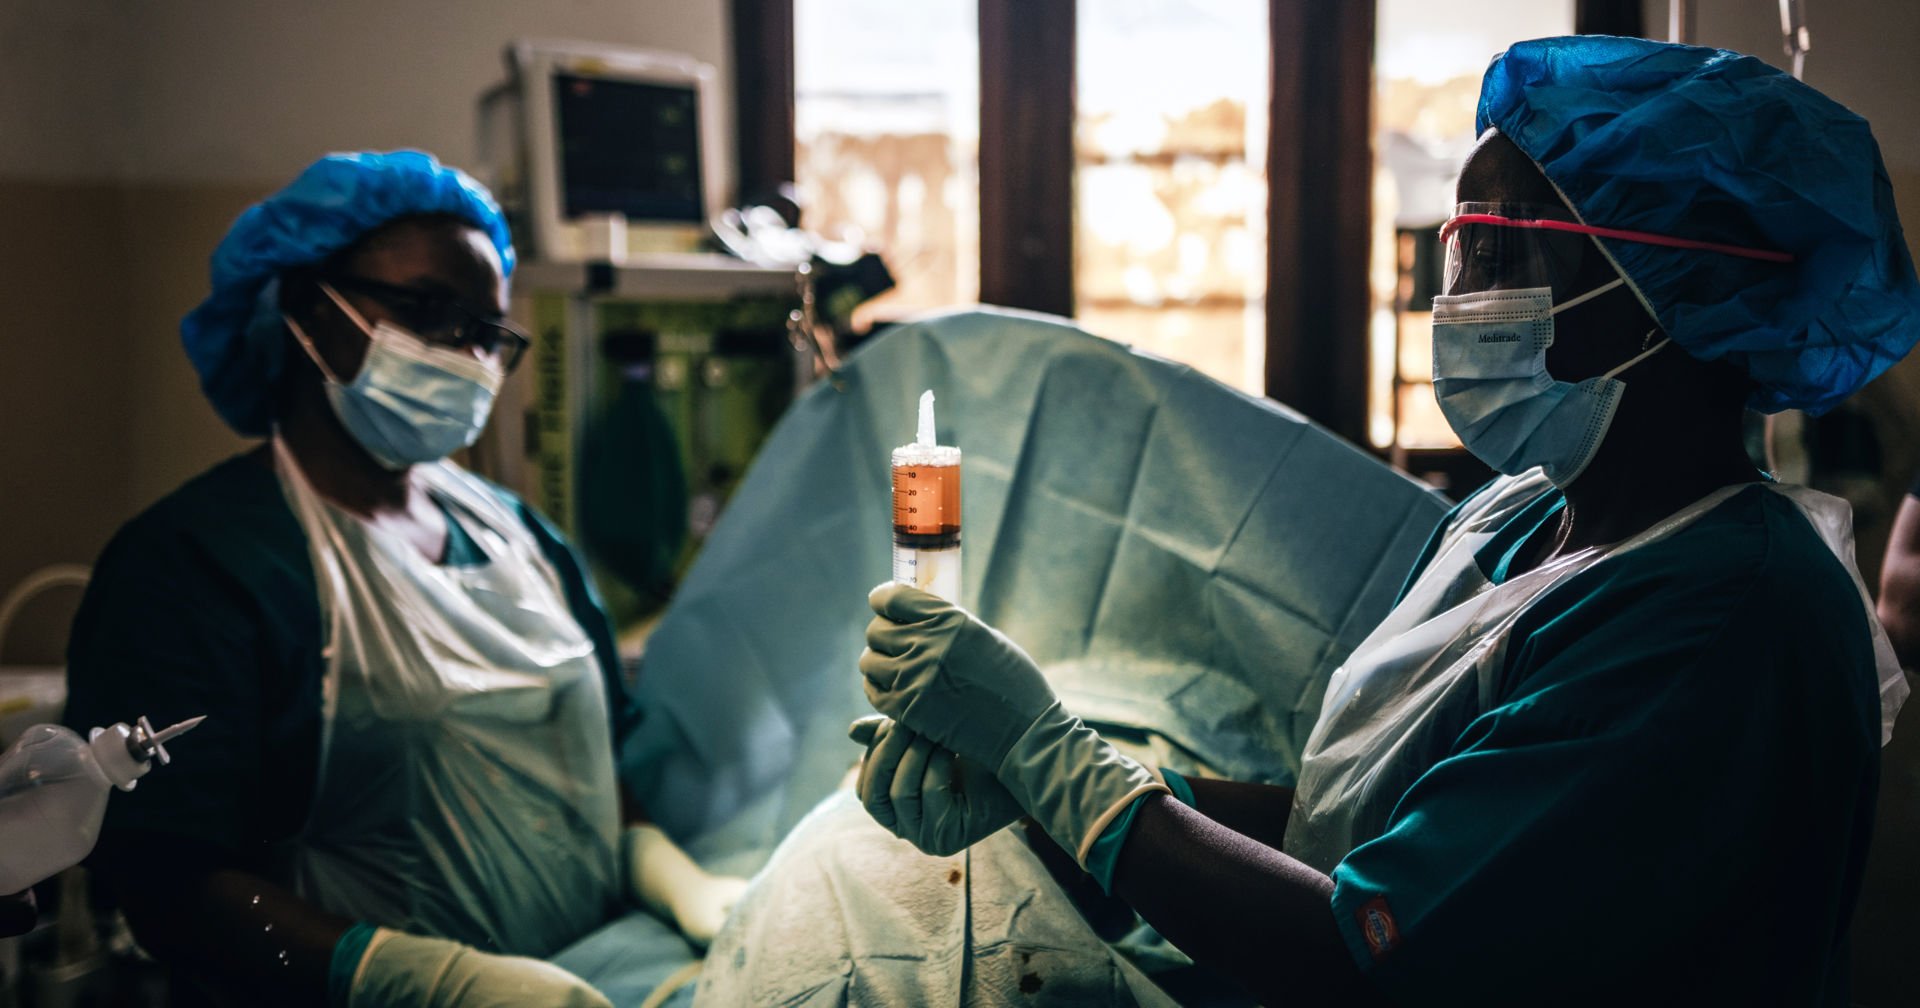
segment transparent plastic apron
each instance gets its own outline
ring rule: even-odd
[[[592,642],[574,618],[556,576],[524,523],[483,482],[447,463],[414,466],[412,476],[449,509],[489,559],[482,565],[447,567],[428,560],[418,549],[323,500],[308,485],[287,448],[275,439],[275,471],[309,542],[326,631],[321,768],[310,815],[294,854],[295,889],[330,911],[376,924],[454,939],[487,950],[544,957],[611,918],[619,907],[616,785],[603,680]]]
[[[1285,852],[1327,873],[1356,846],[1382,834],[1393,808],[1415,781],[1448,753],[1468,722],[1500,702],[1494,689],[1514,622],[1547,590],[1600,561],[1670,536],[1753,484],[1723,487],[1623,543],[1578,551],[1493,586],[1480,571],[1474,556],[1500,527],[1552,485],[1538,470],[1504,480],[1447,527],[1430,563],[1397,606],[1331,677],[1318,721],[1308,740],[1284,843]],[[1793,502],[1853,577],[1871,626],[1882,695],[1883,742],[1908,688],[1854,566],[1850,511],[1843,501],[1802,487],[1763,483]]]

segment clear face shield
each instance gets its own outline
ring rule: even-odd
[[[1724,244],[1649,232],[1582,224],[1564,206],[1549,204],[1505,203],[1461,203],[1440,230],[1445,249],[1445,295],[1474,294],[1497,290],[1553,288],[1555,305],[1582,292],[1563,289],[1577,278],[1586,255],[1600,252],[1598,237],[1783,264],[1795,261],[1791,254],[1777,250]]]
[[[1503,203],[1460,203],[1441,231],[1445,250],[1444,295],[1474,294],[1497,290],[1552,289],[1555,304],[1585,292],[1571,289],[1589,256],[1597,253],[1590,236],[1575,229],[1582,227],[1566,208],[1547,204]]]
[[[1440,231],[1445,250],[1444,293],[1434,299],[1434,391],[1441,410],[1468,450],[1497,471],[1512,475],[1537,467],[1563,488],[1583,472],[1605,435],[1625,386],[1618,376],[1668,345],[1656,324],[1647,334],[1640,352],[1596,375],[1575,381],[1559,380],[1548,372],[1545,355],[1555,340],[1555,316],[1627,283],[1610,260],[1611,279],[1596,286],[1582,279],[1590,254],[1603,253],[1596,239],[1605,238],[1777,262],[1791,262],[1788,253],[1580,223],[1564,206],[1511,203],[1461,203]]]
[[[1557,485],[1565,487],[1584,471],[1607,431],[1624,386],[1616,376],[1660,348],[1653,347],[1601,375],[1574,383],[1557,379],[1547,371],[1546,351],[1555,341],[1555,315],[1625,284],[1619,275],[1597,286],[1585,278],[1593,237],[1568,211],[1558,206],[1509,203],[1462,203],[1440,232],[1445,246],[1444,294],[1434,299],[1434,390],[1439,407],[1468,450],[1499,472],[1514,476],[1536,467]]]

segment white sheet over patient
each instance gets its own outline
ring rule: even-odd
[[[1015,830],[1004,830],[959,856],[930,858],[877,826],[850,792],[841,790],[813,810],[780,845],[746,900],[711,948],[697,991],[695,1006],[858,1005],[884,1006],[977,1004],[1158,1006],[1175,1004],[1093,932]]]

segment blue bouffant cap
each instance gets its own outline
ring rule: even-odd
[[[1920,290],[1877,144],[1865,120],[1801,82],[1756,58],[1722,50],[1603,36],[1576,36],[1521,42],[1494,59],[1484,77],[1476,128],[1496,128],[1535,161],[1584,223],[1790,253],[1794,261],[1783,264],[1608,238],[1599,239],[1637,294],[1674,341],[1699,360],[1726,359],[1743,369],[1758,386],[1749,405],[1766,412],[1795,408],[1821,414],[1901,359],[1920,336]]]
[[[307,168],[287,187],[243,212],[227,233],[211,259],[211,293],[181,321],[181,339],[204,391],[220,416],[237,432],[251,437],[266,433],[272,420],[270,399],[282,367],[284,340],[278,305],[278,276],[285,268],[318,263],[388,221],[412,214],[443,213],[461,217],[489,235],[509,276],[516,257],[504,215],[488,191],[470,176],[419,151],[330,154]]]

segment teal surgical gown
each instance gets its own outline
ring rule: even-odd
[[[1358,843],[1333,870],[1335,918],[1363,971],[1396,1001],[1411,1005],[1844,1004],[1847,930],[1869,841],[1877,783],[1881,712],[1867,614],[1850,575],[1790,501],[1758,484],[1740,491],[1671,537],[1595,564],[1550,588],[1519,617],[1484,702],[1397,801],[1379,833]],[[1481,575],[1500,585],[1519,546],[1565,503],[1550,490],[1512,516],[1473,554]]]
[[[102,836],[90,863],[110,889],[163,886],[200,871],[230,867],[285,881],[290,844],[300,831],[313,798],[321,733],[322,632],[319,603],[307,543],[270,466],[259,457],[243,456],[226,461],[187,483],[123,527],[102,554],[71,634],[67,723],[79,730],[145,715],[158,724],[204,714],[207,722],[174,747],[176,759],[109,803]],[[639,718],[622,677],[610,625],[572,550],[544,520],[503,490],[499,493],[525,522],[559,577],[570,609],[595,643],[617,745]],[[458,567],[489,562],[449,508],[449,541],[445,564]]]

